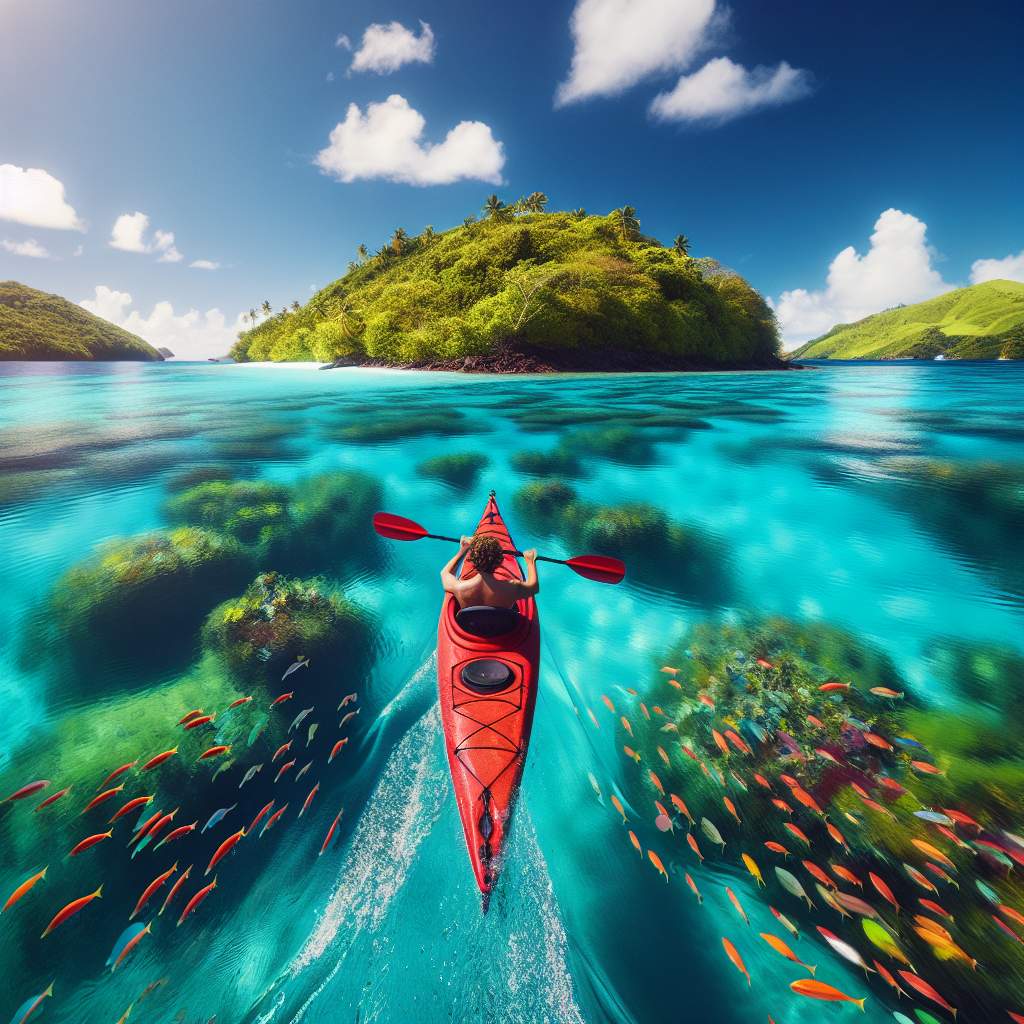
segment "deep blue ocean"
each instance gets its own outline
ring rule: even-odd
[[[971,1024],[1024,1015],[1024,947],[993,922],[1024,932],[1000,905],[1024,914],[1022,860],[969,845],[985,838],[1005,852],[1023,832],[1022,694],[1024,682],[1024,363],[818,364],[804,371],[530,377],[200,364],[0,364],[0,799],[39,779],[51,784],[28,799],[0,804],[0,903],[45,866],[46,877],[0,915],[0,1021],[55,983],[32,1020],[115,1024],[131,1005],[131,1024],[277,1022],[766,1022],[953,1020],[947,1009],[912,990],[907,998],[830,947],[819,925],[892,972],[906,968],[820,898],[800,861],[846,864],[867,884],[839,887],[873,904],[918,972]],[[435,663],[441,568],[455,546],[430,539],[404,545],[375,538],[368,514],[375,504],[450,537],[473,532],[492,488],[518,546],[565,559],[591,543],[627,562],[627,580],[609,587],[541,563],[541,678],[532,739],[502,877],[486,916],[473,880],[443,748]],[[901,864],[924,865],[887,817],[863,808],[847,785],[828,813],[851,850],[833,844],[812,812],[771,816],[770,796],[790,798],[778,774],[827,764],[797,735],[805,763],[717,750],[686,680],[727,673],[740,702],[758,656],[773,665],[791,648],[815,679],[859,680],[836,664],[897,682],[898,734],[913,741],[869,763],[916,795],[890,805],[902,830],[925,826],[913,808],[959,808],[986,828],[928,832],[957,882],[917,888]],[[224,606],[269,572],[301,583],[299,601],[329,593],[364,625],[342,642],[302,633],[216,648],[232,619]],[[177,861],[178,868],[134,921],[153,925],[113,974],[105,963],[145,887]],[[195,831],[132,858],[126,844],[137,822],[181,807],[163,835],[197,820]],[[976,968],[914,933],[919,898],[937,901],[954,919],[937,918]],[[761,940],[775,934],[827,984],[865,1005],[818,1001],[789,988],[809,973]],[[651,771],[693,811],[702,862],[691,852],[683,815],[661,832]],[[289,809],[263,837],[247,834],[207,877],[203,872],[221,842],[249,825],[269,800]],[[199,739],[174,723],[196,709],[219,713],[202,738],[233,749],[210,762],[196,762]],[[862,722],[874,704],[814,690],[810,698]],[[107,774],[135,759],[110,800],[83,814]],[[239,484],[266,485],[245,507],[225,512],[219,500]],[[40,939],[59,909],[103,885],[102,895]],[[799,875],[815,910],[781,886],[775,865]],[[344,480],[321,515],[310,481]],[[899,916],[866,879],[883,875],[904,909]],[[216,874],[217,886],[178,928],[181,910]],[[107,824],[126,799],[153,795],[143,810]],[[716,714],[759,749],[720,697]],[[188,864],[193,870],[165,914],[156,913]],[[112,837],[69,859],[79,840],[111,830]],[[179,754],[143,774],[144,760],[179,745]],[[782,827],[787,820],[812,836],[808,851]],[[751,982],[728,959],[723,937],[739,952]],[[700,825],[706,814],[726,841],[719,848]],[[214,810],[236,804],[220,823],[199,834]],[[914,773],[911,753],[947,774]],[[305,653],[311,661],[282,681],[282,668]],[[197,529],[218,554],[195,554]],[[796,940],[769,909],[774,906],[800,931]],[[759,866],[766,888],[744,867],[743,852]],[[795,855],[782,860],[764,842],[779,841]],[[39,802],[71,785],[71,792],[36,812]],[[342,807],[331,845],[317,855]],[[752,779],[770,773],[771,795]],[[227,712],[233,695],[254,699]]]

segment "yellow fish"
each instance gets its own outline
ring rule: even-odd
[[[766,885],[763,880],[761,873],[755,861],[749,855],[744,853],[742,856],[743,861],[749,872],[761,885]]]
[[[627,746],[623,747],[625,753],[630,757],[638,764],[641,759],[641,755]]]

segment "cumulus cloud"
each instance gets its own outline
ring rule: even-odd
[[[1000,260],[992,258],[976,260],[972,265],[969,279],[971,284],[1000,279],[1024,282],[1024,250],[1019,254],[1015,256],[1011,254]]]
[[[197,260],[192,262],[189,266],[193,268],[197,268],[211,270],[219,269],[221,265],[220,263],[207,260]]]
[[[132,215],[125,214],[118,217],[112,230],[110,246],[124,251],[138,253],[147,253],[159,252],[158,262],[179,262],[183,257],[174,246],[174,232],[155,231],[150,241],[146,243],[143,239],[149,224],[149,217],[139,212]]]
[[[355,102],[349,106],[345,121],[338,124],[330,134],[330,145],[319,153],[315,162],[322,172],[345,182],[374,178],[419,185],[449,184],[464,178],[501,184],[501,172],[505,159],[502,143],[495,140],[488,125],[478,122],[463,121],[450,131],[442,143],[433,144],[421,142],[426,119],[397,93],[382,103],[369,103],[364,116]]]
[[[238,332],[249,327],[242,319],[243,313],[239,312],[234,323],[229,325],[224,314],[216,307],[202,314],[193,309],[181,316],[175,316],[171,302],[165,301],[157,302],[149,318],[144,318],[137,310],[127,311],[133,301],[129,293],[112,290],[105,286],[97,286],[95,299],[79,302],[83,308],[142,338],[155,347],[168,347],[181,359],[202,359],[224,356],[235,341]]]
[[[351,52],[352,47],[347,35],[342,34],[337,37],[335,44],[336,47],[342,47]]]
[[[715,14],[715,0],[579,0],[572,14],[570,27],[574,42],[574,52],[568,78],[557,87],[555,105],[562,106],[597,96],[615,96],[655,73],[684,70],[697,54],[709,44],[715,29],[724,20]]]
[[[354,55],[349,71],[353,73],[372,71],[382,75],[390,74],[407,63],[431,63],[435,52],[434,36],[429,25],[420,20],[421,32],[419,37],[395,20],[388,25],[372,24],[365,30],[359,50]],[[340,36],[336,45],[349,46],[347,38]]]
[[[5,238],[0,243],[8,252],[18,255],[40,258],[50,258],[50,254],[46,248],[42,246],[34,239],[29,239],[23,242],[14,242]]]
[[[64,185],[42,169],[24,169],[11,164],[2,164],[0,168],[0,218],[32,227],[38,227],[86,232],[88,225],[66,201]]]
[[[927,225],[911,214],[890,208],[876,220],[868,254],[860,255],[851,245],[839,253],[829,266],[826,288],[818,292],[799,289],[783,292],[775,307],[785,344],[789,347],[824,333],[837,324],[850,323],[899,304],[914,304],[953,289],[932,266],[934,252],[926,240]]]
[[[776,106],[803,98],[811,92],[811,76],[807,71],[793,68],[783,60],[776,68],[758,67],[751,72],[726,57],[720,57],[711,60],[691,76],[682,76],[673,91],[659,94],[651,103],[650,113],[658,119],[669,121],[686,121],[719,124],[760,108]]]

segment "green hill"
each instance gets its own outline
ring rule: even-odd
[[[789,359],[809,358],[860,359],[910,358],[932,359],[941,352],[948,358],[1024,358],[1024,284],[1006,280],[995,280],[952,291],[927,301],[878,313],[851,324],[837,325],[821,337],[808,342],[788,355]]]
[[[535,357],[558,368],[618,364],[636,366],[778,366],[779,340],[774,314],[758,293],[740,277],[711,260],[697,260],[641,234],[630,207],[605,217],[574,213],[525,212],[492,204],[491,216],[437,234],[430,228],[413,238],[401,231],[372,258],[361,246],[362,262],[349,264],[348,272],[301,306],[297,303],[241,334],[230,355],[238,361],[334,360],[353,353],[380,361],[423,364],[472,356],[501,356],[510,352]]]
[[[140,338],[88,312],[81,307],[55,294],[49,294],[12,281],[0,282],[0,360],[59,361],[93,360],[98,361],[162,361],[163,357],[152,347]]]

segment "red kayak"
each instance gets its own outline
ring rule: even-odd
[[[520,600],[512,609],[478,608],[459,609],[456,599],[446,594],[439,621],[437,658],[440,702],[448,759],[470,857],[486,910],[498,874],[503,847],[511,822],[511,814],[525,763],[535,707],[539,669],[539,622],[534,598]],[[516,550],[492,494],[476,532],[495,536],[506,550]],[[500,579],[525,579],[515,555],[508,553],[494,575]],[[463,564],[459,579],[471,578],[476,571],[467,557]]]

